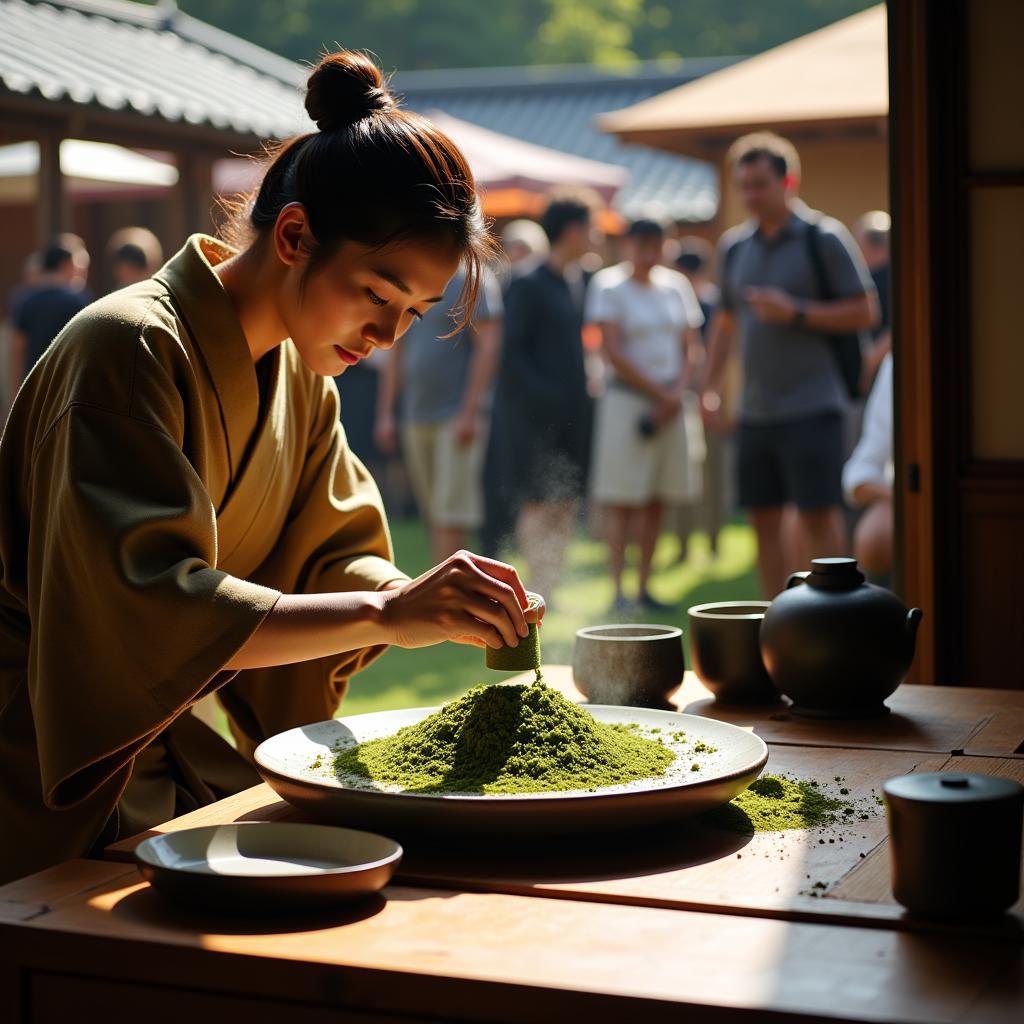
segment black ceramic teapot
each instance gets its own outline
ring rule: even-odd
[[[891,591],[866,583],[853,558],[820,558],[812,561],[813,571],[794,573],[766,611],[760,630],[760,645],[765,666],[776,688],[794,702],[793,712],[814,717],[860,718],[885,714],[889,710],[884,702],[904,680],[913,658],[917,628],[923,614],[919,608],[908,611]]]

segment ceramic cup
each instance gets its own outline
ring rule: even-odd
[[[769,677],[762,660],[759,639],[760,626],[770,602],[756,601],[752,602],[723,602],[698,605],[688,608],[690,667],[721,703],[752,704],[766,704],[778,702],[781,697]]]
[[[935,772],[916,773],[888,780],[883,788],[889,826],[893,896],[908,910],[922,916],[951,919],[997,917],[1018,900],[1021,863],[1021,833],[1024,816],[1024,787],[1013,780],[978,774]]]
[[[619,624],[587,627],[577,631],[573,659],[573,677],[577,687],[591,703],[634,706],[665,707],[669,698],[681,685],[684,669],[682,645],[682,630],[677,627],[653,624]]]

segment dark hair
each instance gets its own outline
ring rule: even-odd
[[[552,191],[549,195],[547,205],[540,219],[540,223],[551,244],[556,243],[571,225],[589,223],[594,213],[600,207],[600,199],[592,189],[584,188],[562,188]]]
[[[800,175],[800,163],[798,153],[791,142],[772,132],[755,132],[742,137],[731,146],[728,155],[729,166],[746,165],[763,159],[768,161],[775,174],[781,178],[789,174]]]
[[[83,268],[87,268],[89,263],[88,252],[81,237],[71,232],[63,232],[49,239],[47,244],[40,252],[38,257],[40,269],[44,271],[53,271],[59,268],[69,261],[74,261],[80,264]]]
[[[268,234],[283,208],[294,202],[304,206],[315,242],[305,272],[307,276],[332,257],[341,243],[350,240],[376,249],[406,239],[448,240],[460,250],[467,274],[458,305],[462,317],[455,330],[465,325],[476,298],[483,265],[496,254],[496,247],[483,218],[471,170],[455,143],[427,119],[398,107],[377,64],[363,52],[341,51],[323,56],[308,79],[304,106],[319,130],[296,136],[273,148],[261,185],[236,214],[227,232],[229,240],[243,246]]]
[[[47,272],[55,270],[73,259],[73,254],[71,250],[60,242],[55,241],[48,244],[43,251],[40,262],[42,270]]]
[[[115,248],[111,255],[111,261],[115,264],[124,264],[142,270],[148,269],[148,262],[147,255],[141,247],[133,243],[125,243]]]
[[[108,261],[113,265],[123,264],[145,271],[153,271],[162,264],[163,257],[161,245],[155,234],[147,228],[132,226],[119,229],[108,240],[106,251]]]
[[[665,234],[664,229],[660,223],[651,219],[637,219],[630,223],[625,234],[627,238],[642,239],[663,239]]]
[[[712,262],[714,249],[709,242],[698,236],[686,236],[679,241],[679,250],[675,262],[679,269],[692,274],[698,273]]]

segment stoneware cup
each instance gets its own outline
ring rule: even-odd
[[[764,666],[759,643],[760,626],[770,602],[721,602],[693,606],[688,610],[690,667],[719,702],[729,704],[768,704],[778,702],[780,697]]]
[[[681,629],[668,625],[646,624],[617,624],[586,627],[577,631],[573,659],[573,675],[576,686],[591,703],[634,706],[663,707],[669,704],[669,698],[681,685],[684,669]]]

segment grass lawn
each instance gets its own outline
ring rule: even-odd
[[[485,668],[483,650],[447,643],[415,650],[393,648],[351,682],[340,713],[347,715],[382,710],[440,704],[461,694],[472,686],[504,677]],[[685,627],[687,607],[707,601],[758,599],[755,540],[751,529],[741,520],[735,520],[720,534],[718,558],[710,562],[706,535],[697,532],[691,540],[688,561],[676,562],[679,548],[677,537],[665,534],[658,545],[650,588],[654,598],[673,605],[671,613],[659,613],[655,620]],[[578,535],[570,547],[564,581],[553,595],[546,595],[550,606],[542,628],[543,659],[550,663],[571,663],[574,632],[583,626],[623,620],[609,615],[613,592],[607,569],[605,545]],[[417,520],[393,523],[393,536],[399,566],[413,577],[429,567],[430,561],[424,530]],[[628,572],[625,583],[626,593],[636,592],[636,575]],[[651,621],[651,613],[637,613],[633,621]]]

